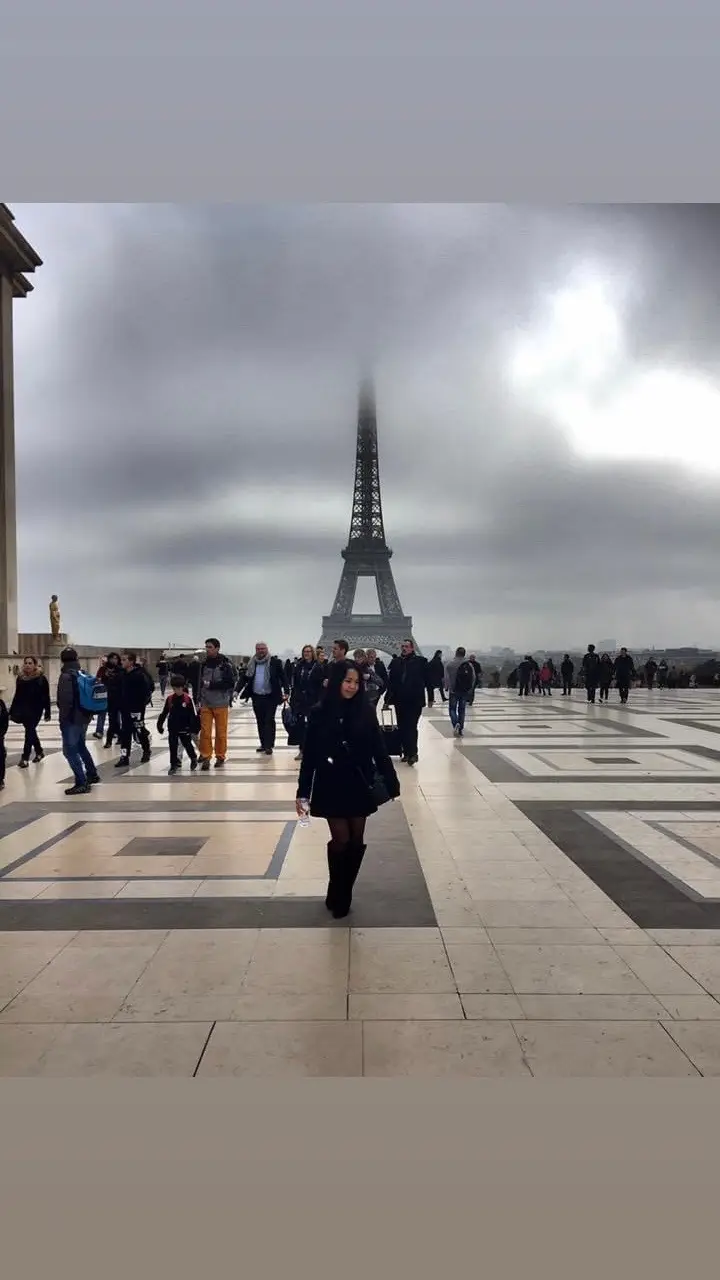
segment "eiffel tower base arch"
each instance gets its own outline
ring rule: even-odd
[[[322,618],[322,634],[318,642],[329,653],[335,640],[342,639],[347,640],[351,651],[356,648],[372,648],[383,654],[393,655],[405,639],[412,639],[417,651],[417,646],[412,633],[412,618],[404,616],[390,620],[382,615],[370,615],[350,614],[345,616],[333,614]]]

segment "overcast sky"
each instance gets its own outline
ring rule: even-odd
[[[385,521],[398,591],[421,644],[572,646],[611,636],[626,644],[720,644],[717,596],[720,511],[720,221],[715,207],[299,206],[13,205],[17,224],[43,258],[32,295],[15,305],[21,630],[47,630],[50,592],[60,596],[63,626],[78,643],[194,646],[214,632],[229,652],[247,651],[258,638],[279,650],[316,641],[338,584],[350,516],[358,375],[364,364],[375,369]],[[375,609],[367,587],[358,594],[357,610]]]

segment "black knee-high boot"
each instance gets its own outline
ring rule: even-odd
[[[351,880],[350,881],[351,889],[354,888],[365,854],[367,845],[351,843],[348,851],[349,855]]]
[[[338,873],[337,888],[334,893],[332,911],[333,917],[337,919],[346,917],[351,910],[353,890],[367,846],[351,843],[345,847],[342,858],[338,864]]]
[[[327,846],[328,878],[328,886],[325,904],[327,909],[332,911],[337,894],[339,880],[341,875],[344,859],[345,846],[331,840]]]

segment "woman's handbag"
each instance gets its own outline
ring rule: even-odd
[[[386,785],[384,778],[377,772],[376,772],[369,786],[369,791],[372,801],[379,807],[389,802],[393,799]]]
[[[297,746],[300,744],[301,732],[301,724],[298,716],[292,711],[288,705],[283,706],[281,715],[283,727],[287,734],[289,746]]]
[[[358,765],[352,759],[352,754],[347,742],[343,741],[342,746],[348,758],[353,764],[356,772],[368,791],[371,800],[378,808],[394,799],[387,786],[384,779],[376,767],[371,781]]]

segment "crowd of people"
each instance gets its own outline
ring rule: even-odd
[[[562,696],[571,696],[574,687],[584,688],[588,703],[608,701],[611,688],[616,686],[621,704],[627,704],[630,689],[639,685],[650,691],[657,686],[660,690],[680,688],[679,672],[664,659],[657,662],[651,656],[639,669],[625,646],[613,656],[606,652],[599,654],[591,643],[577,670],[573,659],[566,652],[557,670],[551,656],[540,663],[529,653],[508,676],[508,688],[517,688],[519,696],[541,695],[550,697],[554,688],[562,688]]]

